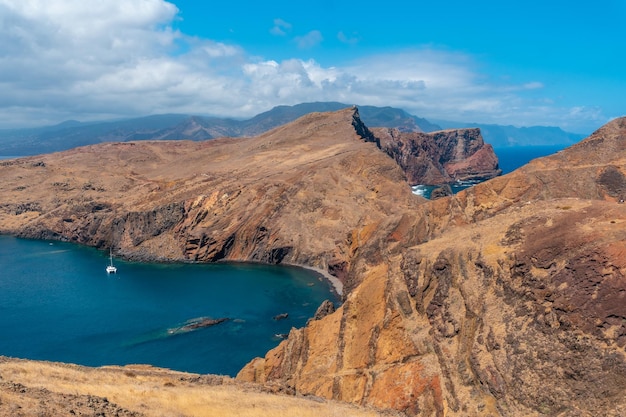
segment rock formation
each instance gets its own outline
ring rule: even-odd
[[[239,379],[286,384],[297,392],[400,410],[411,416],[620,415],[626,414],[626,205],[620,204],[626,184],[626,118],[612,122],[581,143],[554,156],[538,160],[511,174],[485,182],[461,193],[420,206],[381,225],[359,251],[368,255],[353,261],[351,291],[338,311],[291,333],[288,339],[264,357],[251,362],[239,375]]]
[[[396,129],[374,128],[373,132],[379,139],[382,149],[393,158],[403,169],[406,173],[408,182],[412,185],[421,184],[434,185],[447,184],[459,181],[481,181],[493,178],[501,174],[498,164],[498,160],[491,145],[485,144],[478,128],[439,131],[430,133],[402,132]]]
[[[380,151],[402,147],[361,124],[355,108],[334,113],[314,114],[255,138],[217,140],[203,143],[171,142],[104,144],[51,155],[0,162],[0,231],[23,236],[62,239],[114,249],[129,257],[205,261],[224,259],[298,263],[331,272],[345,283],[344,303],[335,310],[325,306],[303,329],[292,329],[286,340],[262,358],[255,359],[239,373],[238,380],[257,382],[278,390],[400,411],[408,416],[443,416],[626,415],[626,204],[620,204],[626,189],[626,118],[613,121],[582,142],[551,157],[540,159],[506,176],[497,177],[452,196],[429,201],[410,193],[408,164],[403,171],[395,161],[411,153],[392,152],[394,159]],[[446,132],[446,155],[457,155],[469,145]],[[452,164],[450,172],[464,172],[462,167]],[[414,139],[405,146],[427,145]]]
[[[377,149],[376,139],[360,120],[356,108],[332,113],[312,113],[294,122],[255,138],[219,139],[203,142],[182,141],[111,143],[83,147],[60,153],[0,162],[0,231],[25,237],[60,239],[103,248],[113,247],[115,252],[128,258],[206,262],[234,260],[300,264],[318,268],[343,279],[360,241],[368,237],[380,222],[401,208],[407,209],[425,200],[411,194],[403,172],[392,159]]]
[[[210,327],[220,324],[229,320],[229,318],[221,318],[215,319],[208,317],[201,317],[189,320],[183,325],[173,328],[167,330],[167,333],[171,335],[185,333],[192,331],[198,330],[203,328]]]

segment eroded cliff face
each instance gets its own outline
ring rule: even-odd
[[[347,274],[355,248],[352,242],[402,206],[406,208],[424,201],[411,194],[401,169],[387,156],[378,150],[376,140],[359,119],[357,108],[331,113],[314,113],[256,138],[244,139],[221,139],[204,142],[163,142],[111,143],[80,148],[69,151],[1,163],[0,206],[0,231],[27,237],[61,239],[99,247],[113,246],[114,251],[130,258],[196,261],[243,260],[273,263],[293,263],[316,267],[342,278]]]
[[[581,143],[554,156],[538,160],[509,175],[491,180],[451,197],[433,201],[379,226],[377,234],[360,249],[364,253],[379,253],[378,257],[364,256],[354,263],[351,290],[342,307],[332,314],[291,333],[288,340],[242,370],[238,378],[286,385],[298,392],[400,410],[411,416],[622,415],[626,413],[626,207],[621,203],[626,169],[626,118],[612,122]]]
[[[478,128],[439,131],[430,133],[402,132],[396,129],[382,128],[374,128],[374,135],[379,138],[381,149],[394,158],[406,173],[408,182],[412,185],[421,184],[433,185],[448,184],[458,181],[481,181],[493,178],[501,174],[498,164],[498,160],[491,145],[485,144]]]
[[[626,415],[626,204],[619,204],[626,189],[626,119],[618,119],[577,145],[548,158],[539,159],[513,173],[485,182],[453,196],[429,202],[411,193],[403,170],[384,152],[386,139],[361,124],[355,108],[333,113],[311,115],[256,138],[217,140],[203,143],[171,142],[104,144],[51,155],[0,162],[0,230],[24,236],[63,239],[116,250],[132,258],[207,261],[224,259],[298,263],[330,271],[345,282],[345,299],[341,308],[322,310],[305,328],[292,330],[288,338],[262,358],[255,359],[239,373],[239,380],[260,382],[279,391],[318,396],[401,411],[409,416]],[[459,141],[445,149],[450,156],[465,153]]]

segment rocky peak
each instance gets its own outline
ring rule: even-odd
[[[380,141],[365,124],[361,120],[357,106],[352,107],[353,112],[352,121],[352,125],[354,126],[356,133],[366,141],[369,142],[375,142],[380,149]]]

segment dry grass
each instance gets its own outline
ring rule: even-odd
[[[191,416],[205,416],[276,417],[283,416],[316,417],[320,416],[355,417],[371,417],[381,415],[375,411],[337,402],[262,392],[259,386],[242,384],[227,377],[203,376],[141,366],[92,368],[56,363],[28,361],[13,359],[0,359],[0,416],[24,416],[67,415],[84,404],[89,396],[105,398],[107,403],[113,404],[129,413],[134,412],[144,416],[174,417]]]

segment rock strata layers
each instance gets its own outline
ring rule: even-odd
[[[253,139],[221,139],[204,143],[176,142],[106,144],[50,155],[0,162],[0,230],[24,236],[63,239],[101,247],[111,246],[128,257],[195,261],[240,260],[295,263],[329,270],[344,282],[344,303],[335,310],[326,304],[303,329],[294,329],[276,348],[247,365],[238,376],[239,381],[253,381],[277,391],[315,396],[400,412],[408,416],[453,416],[626,415],[626,204],[620,204],[626,189],[626,119],[616,119],[582,142],[551,157],[539,159],[506,176],[497,177],[459,193],[429,202],[411,193],[404,170],[385,151],[387,138],[361,124],[355,108],[333,113],[312,115]],[[458,140],[446,153],[453,156],[463,148]]]
[[[352,289],[338,311],[295,331],[273,351],[251,363],[238,374],[240,379],[284,384],[298,392],[403,411],[410,416],[625,415],[626,404],[626,205],[620,203],[626,183],[626,119],[618,119],[577,145],[554,156],[538,160],[511,174],[493,179],[458,194],[424,204],[379,227],[372,237],[359,248],[366,255],[353,262]]]
[[[485,144],[478,128],[471,128],[439,131],[429,133],[403,132],[396,129],[376,128],[372,131],[379,139],[382,149],[392,157],[403,169],[406,173],[408,182],[412,185],[420,184],[431,185],[449,184],[459,181],[481,181],[493,178],[501,174],[498,164],[498,160],[491,145]]]

